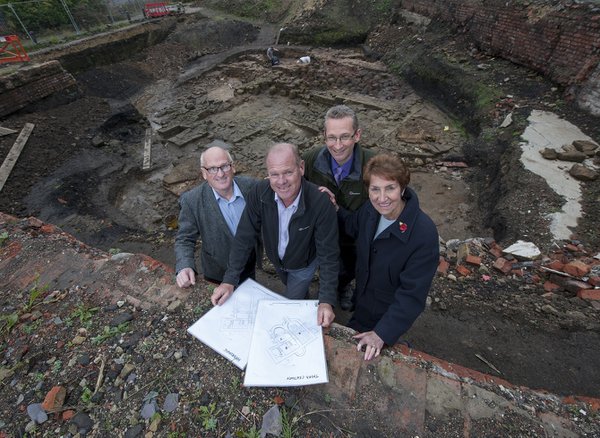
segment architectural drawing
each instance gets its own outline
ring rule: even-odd
[[[244,369],[247,363],[257,306],[260,300],[287,300],[283,297],[273,292],[249,278],[237,288],[233,294],[223,305],[214,307],[193,324],[187,331],[202,342],[232,362],[241,369]]]

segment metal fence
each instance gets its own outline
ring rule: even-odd
[[[144,19],[144,0],[98,0],[71,6],[64,0],[18,0],[4,4],[0,4],[0,36],[17,34],[23,44],[31,50],[39,46],[44,46],[67,41],[72,39],[112,28],[126,25]],[[47,11],[43,21],[39,16]]]

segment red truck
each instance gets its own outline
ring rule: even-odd
[[[166,6],[167,6],[165,2],[158,2],[154,3],[146,3],[144,9],[144,14],[146,18],[155,18],[164,16],[168,15],[168,11]]]
[[[176,5],[171,5],[164,2],[157,2],[155,3],[146,3],[144,9],[144,14],[146,18],[156,18],[169,15],[175,15],[183,13],[184,11],[182,4],[180,2]]]

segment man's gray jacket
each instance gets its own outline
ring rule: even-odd
[[[254,246],[258,237],[262,234],[264,249],[269,259],[275,267],[284,270],[288,269],[293,270],[305,268],[317,258],[319,266],[319,302],[335,305],[337,301],[336,294],[339,265],[338,228],[336,211],[326,194],[319,191],[317,186],[302,178],[302,189],[297,211],[292,215],[289,225],[289,242],[282,260],[278,256],[279,224],[278,207],[268,180],[259,181],[246,199],[246,207],[239,224],[230,255],[228,269],[222,281],[237,286],[239,282],[239,277],[247,257]]]
[[[222,281],[225,272],[234,235],[231,232],[224,219],[212,189],[205,181],[193,189],[182,194],[179,201],[180,206],[179,227],[175,241],[176,273],[185,268],[192,268],[196,273],[194,255],[196,243],[199,236],[202,241],[200,259],[202,270],[205,277],[213,280]],[[248,177],[236,176],[234,179],[246,200],[249,190],[256,185],[257,180]],[[255,257],[251,256],[248,262],[247,270],[254,270]]]

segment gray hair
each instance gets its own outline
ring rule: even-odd
[[[326,128],[326,124],[327,120],[332,119],[342,119],[348,117],[352,117],[353,130],[356,131],[359,129],[359,124],[358,119],[355,112],[349,107],[345,105],[338,105],[330,108],[327,112],[325,116],[324,123],[324,131]]]
[[[229,162],[233,162],[233,160],[232,156],[228,150],[220,146],[214,146],[212,147],[207,149],[201,153],[200,159],[200,163],[201,167],[204,167],[204,162],[205,154],[209,149],[216,148],[223,150],[226,154],[227,158]]]

